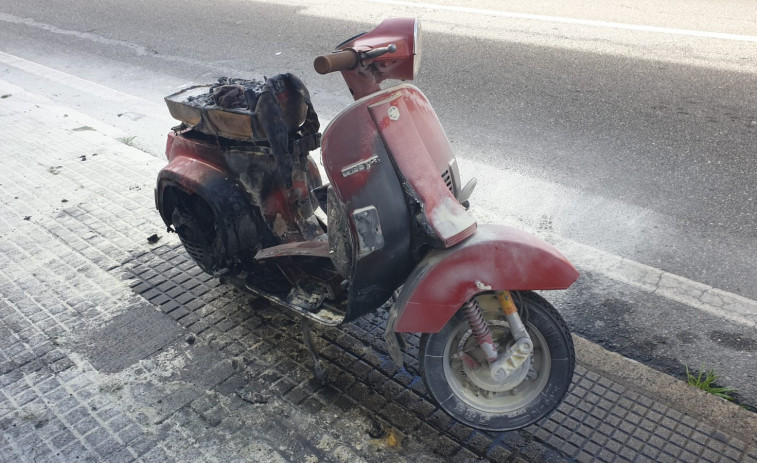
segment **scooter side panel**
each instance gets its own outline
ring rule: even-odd
[[[374,310],[385,302],[410,272],[410,238],[411,234],[408,209],[400,182],[368,109],[371,103],[386,97],[387,91],[356,101],[330,123],[324,132],[321,149],[324,167],[343,213],[348,218],[349,236],[351,241],[349,302],[345,321],[349,321]]]
[[[462,241],[474,233],[477,223],[458,201],[437,172],[440,172],[434,161],[434,155],[452,159],[451,149],[437,118],[426,97],[415,87],[406,85],[398,87],[391,97],[371,105],[369,109],[384,142],[414,198],[424,207],[419,221],[438,247],[450,247]]]
[[[233,179],[233,174],[226,170],[224,164],[215,164],[213,160],[223,160],[215,146],[186,139],[171,132],[168,136],[166,152],[169,162],[158,174],[156,194],[156,206],[167,225],[171,223],[170,211],[163,207],[163,191],[167,186],[176,187],[189,194],[198,194],[212,206],[216,208],[221,217],[227,214],[237,215],[242,211],[247,212],[249,208],[247,195]]]
[[[431,104],[423,93],[416,87],[410,84],[403,84],[396,87],[403,97],[403,103],[410,112],[417,135],[440,175],[450,167],[455,158],[450,144],[442,125]],[[452,192],[456,194],[457,190]]]
[[[219,184],[226,183],[226,177],[220,169],[197,158],[188,156],[173,156],[168,164],[158,173],[156,197],[156,206],[167,225],[171,223],[171,219],[167,214],[171,213],[163,207],[163,189],[169,186],[177,187],[189,194],[199,194],[204,197],[213,199],[218,196]]]
[[[396,332],[438,332],[463,304],[476,294],[488,289],[495,290],[543,290],[566,289],[579,277],[578,272],[562,254],[549,244],[522,231],[501,225],[485,224],[480,225],[475,235],[466,241],[452,248],[431,252],[410,274],[396,302],[398,315],[395,327]]]

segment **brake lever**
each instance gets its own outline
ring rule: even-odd
[[[361,60],[365,61],[366,60],[374,59],[384,54],[388,53],[392,53],[396,52],[397,48],[396,44],[390,44],[390,45],[373,49],[367,52],[361,53],[360,56]]]

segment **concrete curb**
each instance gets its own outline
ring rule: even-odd
[[[746,443],[752,445],[757,445],[757,415],[734,404],[707,393],[669,375],[605,349],[577,335],[573,335],[578,362],[586,368],[607,377],[631,389],[642,390],[648,397],[708,423],[716,429],[728,429],[730,434],[736,435]]]

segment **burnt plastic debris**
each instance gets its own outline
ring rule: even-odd
[[[279,173],[288,189],[292,184],[292,155],[302,154],[292,152],[290,143],[315,137],[320,127],[317,115],[313,107],[308,90],[300,79],[289,73],[269,77],[264,82],[237,78],[221,77],[214,84],[193,86],[165,98],[172,116],[192,128],[208,135],[267,144],[275,156]],[[308,150],[318,148],[307,145]]]

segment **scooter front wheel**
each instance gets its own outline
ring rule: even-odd
[[[557,311],[544,299],[532,292],[513,292],[513,299],[518,307],[519,314],[533,343],[533,352],[519,370],[513,373],[516,379],[499,383],[492,379],[487,362],[463,313],[459,311],[438,333],[428,333],[421,336],[419,360],[426,387],[439,406],[455,419],[474,428],[491,431],[505,431],[523,428],[545,417],[560,404],[571,383],[575,364],[574,346],[567,325]],[[495,294],[485,293],[476,297],[483,316],[501,353],[515,343]]]

